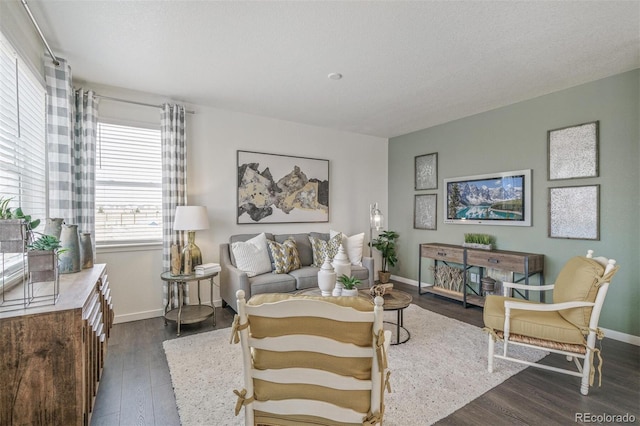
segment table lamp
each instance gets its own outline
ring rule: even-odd
[[[209,224],[207,212],[207,208],[203,206],[177,206],[176,209],[173,227],[174,231],[188,231],[188,241],[183,250],[181,255],[184,275],[193,273],[193,268],[198,265],[202,264],[202,255],[200,250],[195,243],[195,231],[200,230],[204,230],[209,228]]]

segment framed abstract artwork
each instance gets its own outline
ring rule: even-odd
[[[592,122],[548,131],[548,181],[556,180],[580,178],[598,177],[599,173],[598,163],[599,159],[599,121]]]
[[[245,151],[237,151],[237,224],[329,222],[329,160]]]
[[[437,194],[419,194],[414,196],[414,229],[435,230],[437,229]]]
[[[438,185],[437,153],[432,153],[430,154],[421,155],[415,157],[415,190],[437,189]]]
[[[590,185],[586,186],[549,187],[548,206],[548,237],[553,238],[599,240],[599,185]]]

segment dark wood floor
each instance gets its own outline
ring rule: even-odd
[[[604,362],[602,387],[592,387],[588,396],[582,396],[579,391],[579,378],[532,368],[515,375],[438,423],[444,425],[564,425],[576,423],[576,413],[590,413],[594,415],[634,415],[636,425],[640,420],[640,347],[605,338],[602,343]],[[108,349],[108,354],[91,421],[91,425],[180,425],[167,363],[162,346],[162,341],[175,338],[175,324],[171,323],[165,327],[161,317],[147,320],[118,324],[114,326]],[[478,308],[463,309],[461,304],[430,295],[418,296],[416,287],[395,282],[395,287],[413,294],[415,304],[429,310],[478,326],[482,326],[482,310]],[[229,308],[217,308],[217,328],[230,327],[234,312]],[[212,330],[211,321],[182,327],[182,336]],[[567,363],[562,356],[550,355],[543,362],[552,365],[563,366]]]

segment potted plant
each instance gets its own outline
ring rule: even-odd
[[[2,241],[1,248],[3,253],[21,253],[25,251],[25,245],[32,240],[33,229],[37,228],[40,223],[40,219],[32,220],[32,216],[24,214],[20,206],[13,211],[9,204],[13,198],[0,197],[0,241]]]
[[[343,296],[358,296],[358,289],[355,287],[362,281],[352,276],[348,276],[344,274],[338,278],[343,287],[341,294]]]
[[[381,270],[378,272],[380,283],[388,283],[390,278],[390,273],[388,268],[395,266],[398,261],[396,251],[396,240],[400,237],[396,231],[384,231],[369,244],[379,251],[382,257],[382,263]]]
[[[469,233],[464,234],[464,241],[463,245],[464,247],[481,249],[486,250],[492,250],[495,246],[495,237],[491,235],[487,234]]]
[[[54,236],[44,234],[32,243],[28,245],[28,269],[31,276],[31,282],[36,282],[55,281],[57,277],[58,267],[58,255],[66,251],[66,249],[62,248],[59,239]]]

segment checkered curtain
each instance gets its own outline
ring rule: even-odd
[[[163,269],[166,271],[170,270],[170,246],[177,243],[180,247],[184,247],[184,231],[173,231],[173,225],[176,207],[187,204],[187,152],[185,119],[186,113],[185,106],[164,104],[161,114],[162,167],[163,172],[162,183],[162,191],[163,205],[162,209],[163,219]],[[167,307],[169,292],[168,286],[165,281],[163,288],[163,306]],[[189,304],[188,285],[184,295],[184,304]],[[177,307],[177,297],[175,297],[173,307]],[[176,292],[175,286],[171,291]]]
[[[45,79],[48,93],[47,118],[48,127],[47,132],[49,171],[49,217],[62,217],[66,223],[77,224],[80,232],[95,234],[95,167],[98,109],[98,101],[93,91],[73,90],[71,69],[66,60],[59,58],[60,65],[55,66],[45,54]],[[96,238],[92,238],[94,245]]]
[[[73,115],[74,96],[71,82],[72,80],[71,70],[65,59],[59,58],[60,65],[55,66],[49,57],[45,56],[44,60],[45,78],[47,93],[47,138],[49,177],[49,217],[63,218],[70,222],[71,214],[72,192],[73,182],[71,170],[73,162],[71,161],[73,149]]]
[[[73,181],[74,195],[71,215],[73,223],[77,224],[80,233],[90,233],[92,237],[92,242],[95,247],[95,176],[98,109],[98,100],[92,90],[77,89],[75,93],[74,114],[75,119],[74,128],[73,171],[74,177]]]

